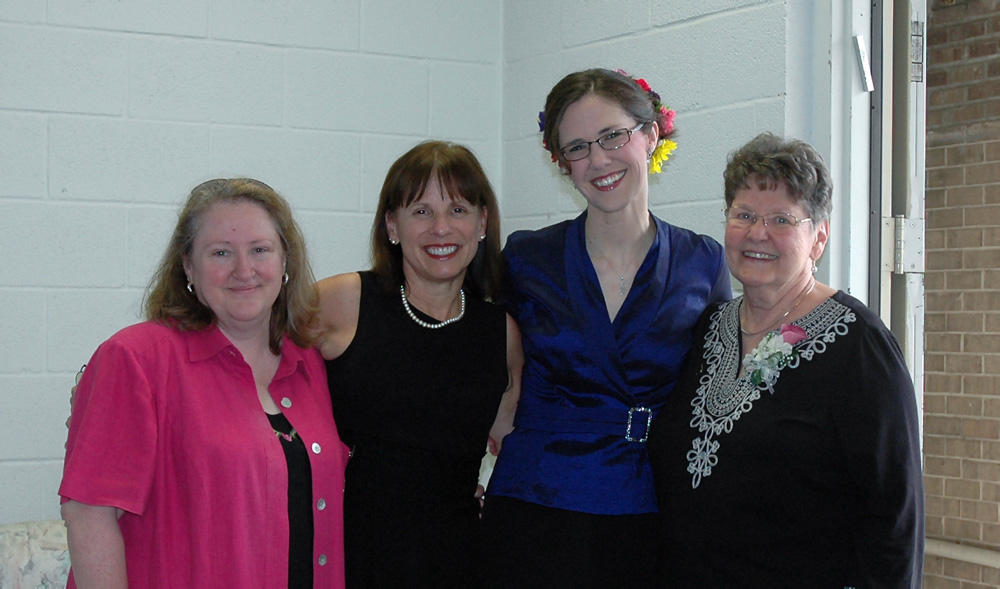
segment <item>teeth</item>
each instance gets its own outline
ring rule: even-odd
[[[429,247],[425,249],[432,255],[439,256],[446,256],[451,254],[458,250],[458,246],[446,246],[444,247]]]
[[[745,252],[744,255],[751,258],[769,260],[778,258],[775,255],[757,252]]]
[[[625,172],[624,171],[617,174],[603,178],[593,181],[593,184],[598,187],[606,187],[612,185],[623,177]]]

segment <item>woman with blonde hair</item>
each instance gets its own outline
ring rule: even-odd
[[[97,349],[76,390],[60,494],[72,561],[70,587],[337,587],[344,584],[342,499],[347,450],[337,435],[322,361],[308,332],[317,309],[317,297],[302,235],[285,200],[264,183],[250,179],[218,179],[199,184],[189,195],[144,304],[147,321],[121,330]]]

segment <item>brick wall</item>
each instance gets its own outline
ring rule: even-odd
[[[928,27],[926,192],[927,260],[925,283],[926,305],[925,477],[928,537],[1000,552],[1000,0],[935,0],[931,2]],[[929,556],[925,565],[925,586],[962,588],[1000,586],[1000,569]]]

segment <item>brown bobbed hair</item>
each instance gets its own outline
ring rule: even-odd
[[[654,106],[653,98],[645,91],[629,76],[614,70],[597,68],[574,72],[564,77],[552,88],[547,97],[543,113],[544,117],[543,141],[563,172],[569,174],[569,164],[562,155],[559,133],[559,128],[566,109],[586,95],[593,94],[616,103],[639,123],[646,123],[645,131],[650,123],[656,123],[660,141],[668,138],[674,133],[672,128],[668,134],[659,123],[660,114]]]
[[[443,141],[425,141],[413,147],[394,162],[387,173],[381,192],[371,234],[372,269],[386,290],[392,290],[405,283],[402,248],[390,243],[385,219],[387,214],[408,206],[421,197],[430,179],[434,177],[452,200],[464,199],[472,205],[487,210],[486,238],[481,242],[464,278],[463,287],[469,295],[491,300],[499,294],[504,274],[503,260],[500,249],[500,227],[497,200],[491,185],[475,155],[465,146]]]
[[[762,190],[775,190],[779,183],[785,183],[794,202],[803,204],[815,226],[829,218],[832,208],[832,179],[824,160],[812,146],[798,139],[786,139],[765,131],[729,155],[724,175],[725,200],[727,208],[731,206],[738,190],[751,187],[750,183],[755,182],[756,187]]]
[[[215,313],[186,288],[187,280],[182,260],[190,254],[203,215],[217,203],[250,202],[263,208],[273,222],[286,258],[285,270],[289,278],[271,308],[269,328],[269,347],[274,354],[280,353],[281,340],[285,334],[300,347],[310,347],[315,341],[308,328],[318,310],[318,295],[303,236],[285,199],[263,182],[247,178],[209,180],[194,188],[180,211],[177,223],[167,249],[149,284],[143,306],[147,320],[163,322],[182,330],[204,329],[216,321]]]

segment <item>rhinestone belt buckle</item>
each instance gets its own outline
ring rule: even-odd
[[[651,409],[644,407],[635,407],[629,409],[627,427],[625,437],[626,441],[643,443],[647,441],[652,419],[652,414]],[[646,413],[646,426],[641,438],[632,438],[632,430],[633,418],[636,413]],[[638,419],[642,419],[641,415]]]

